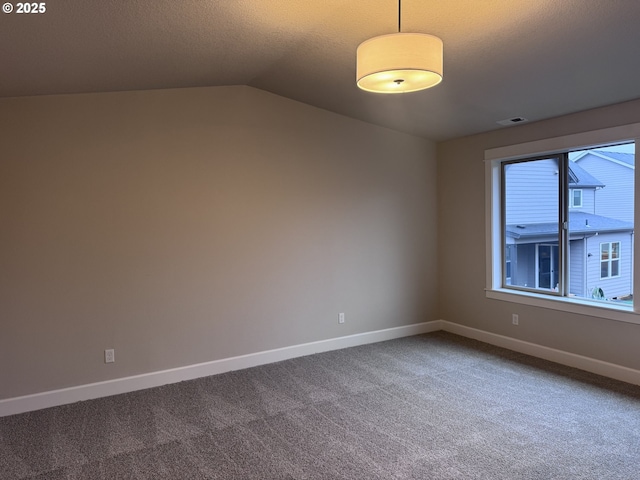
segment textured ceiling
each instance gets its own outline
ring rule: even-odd
[[[385,96],[360,91],[355,84],[355,52],[359,43],[371,37],[397,31],[397,1],[388,0],[48,0],[45,14],[0,14],[0,97],[220,85],[248,85],[348,116],[436,140],[441,140],[498,128],[497,121],[519,115],[533,121],[640,97],[640,1],[630,0],[404,0],[402,6],[402,31],[437,34],[444,42],[444,81],[433,89],[408,94]]]

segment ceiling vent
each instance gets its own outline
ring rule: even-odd
[[[523,123],[529,121],[525,118],[521,117],[514,117],[512,118],[511,118],[499,121],[497,123],[504,126],[512,125],[520,123]]]

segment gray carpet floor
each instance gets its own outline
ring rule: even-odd
[[[0,418],[0,478],[6,479],[402,479],[640,479],[640,388],[446,333],[439,332],[315,355],[177,384],[18,415]]]

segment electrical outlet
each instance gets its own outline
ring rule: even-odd
[[[518,314],[512,314],[512,324],[515,325],[519,325],[519,318]]]
[[[104,359],[105,363],[111,363],[115,362],[115,350],[113,349],[106,349],[104,352]]]
[[[339,313],[338,318],[338,323],[340,324],[344,324],[345,322],[345,313]]]

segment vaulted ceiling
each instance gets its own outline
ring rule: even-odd
[[[0,97],[226,85],[248,85],[334,112],[431,139],[441,140],[499,128],[497,121],[517,116],[533,121],[633,99],[640,98],[640,2],[633,0],[403,0],[402,5],[402,31],[438,35],[444,42],[444,81],[433,89],[402,95],[377,95],[359,90],[355,83],[355,52],[359,43],[373,36],[397,32],[398,1],[392,0],[48,0],[43,14],[0,14]]]

